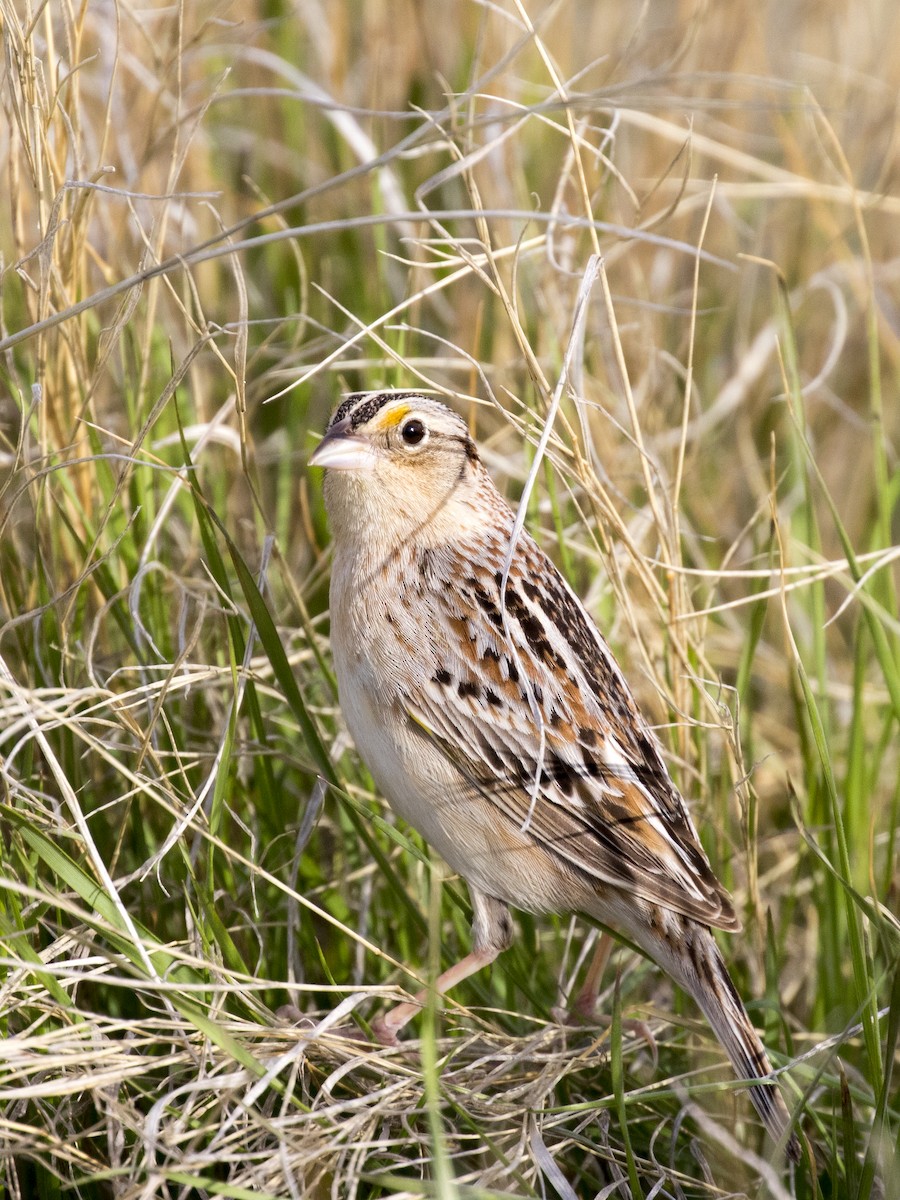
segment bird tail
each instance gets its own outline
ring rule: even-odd
[[[797,1136],[791,1132],[791,1118],[772,1073],[772,1067],[761,1041],[749,1018],[710,930],[690,919],[667,911],[664,920],[678,922],[678,931],[666,929],[667,937],[660,937],[647,931],[640,943],[680,986],[693,996],[727,1054],[738,1077],[749,1082],[749,1096],[770,1134],[776,1141],[787,1137],[786,1150],[792,1160],[799,1161],[802,1150]]]

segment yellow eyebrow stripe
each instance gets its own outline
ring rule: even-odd
[[[383,414],[379,423],[382,428],[389,429],[394,427],[398,424],[408,415],[411,409],[408,405],[402,405]]]

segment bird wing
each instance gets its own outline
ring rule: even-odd
[[[732,930],[739,927],[729,898],[711,870],[684,803],[666,769],[656,739],[644,721],[604,640],[551,562],[527,535],[522,536],[501,601],[502,570],[486,571],[458,553],[431,567],[435,577],[429,639],[437,669],[422,674],[404,699],[408,716],[457,768],[465,781],[509,820],[581,874],[627,890],[709,925]]]

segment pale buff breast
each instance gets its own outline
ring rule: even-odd
[[[333,642],[342,709],[351,735],[381,794],[402,819],[415,828],[454,870],[479,890],[526,911],[539,912],[583,910],[592,906],[595,893],[589,884],[535,842],[528,833],[517,827],[488,799],[477,793],[459,771],[396,703],[389,700],[378,688],[383,677],[364,656],[351,655],[338,636]]]

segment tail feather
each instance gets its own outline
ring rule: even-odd
[[[646,927],[644,937],[637,939],[646,951],[694,998],[727,1054],[738,1077],[750,1082],[749,1097],[771,1135],[777,1141],[787,1136],[786,1150],[792,1160],[799,1161],[801,1154],[800,1140],[791,1130],[791,1117],[772,1074],[773,1069],[760,1039],[749,1018],[710,930],[690,919],[667,911],[664,916],[665,926],[677,922],[677,929],[665,928],[662,936]]]

